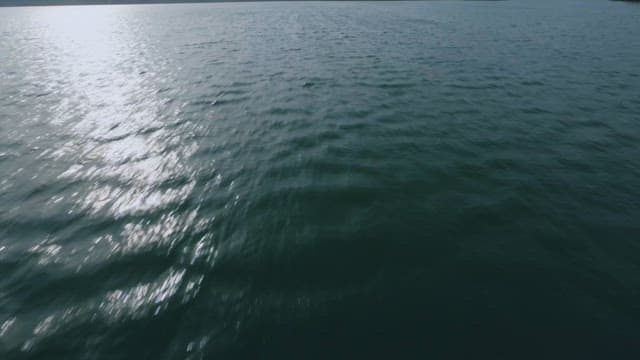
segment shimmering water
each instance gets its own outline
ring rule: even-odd
[[[0,359],[171,359],[494,358],[640,359],[640,7],[615,1],[559,1],[364,3],[278,3],[18,8],[0,8]]]

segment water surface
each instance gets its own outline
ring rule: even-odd
[[[168,359],[497,358],[638,359],[640,350],[640,6],[619,1],[561,1],[354,3],[327,2],[0,8],[0,358],[5,359]]]

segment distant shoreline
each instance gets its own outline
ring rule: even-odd
[[[97,5],[137,5],[186,4],[209,3],[255,2],[300,2],[329,1],[333,2],[368,1],[384,2],[421,1],[457,1],[455,0],[124,0],[120,1],[116,0],[94,0],[29,0],[25,1],[7,0],[0,0],[0,7],[29,7],[52,6],[86,6]],[[640,0],[610,0],[608,1],[640,3]],[[460,1],[478,2],[487,1],[508,1],[506,0],[457,0]]]
[[[134,0],[130,1],[126,0],[122,1],[96,0],[97,1],[85,0],[63,0],[59,1],[43,0],[11,1],[6,1],[0,0],[0,7],[23,7],[46,6],[67,6],[100,5],[144,5],[179,4],[212,3],[243,2],[275,2],[326,1],[338,2],[342,1],[346,2],[351,1],[394,1],[398,2],[403,1],[443,1],[441,0],[169,0],[165,1],[161,0]],[[461,0],[464,1],[500,1],[498,0]]]
[[[118,5],[157,4],[204,3],[231,2],[249,2],[252,0],[174,0],[165,1],[161,0],[148,0],[150,1],[143,0],[121,1],[98,0],[94,1],[88,0],[77,0],[79,1],[69,0],[54,1],[48,0],[6,1],[0,0],[0,7],[18,7],[41,6],[71,6],[94,5]]]
[[[185,4],[208,3],[224,3],[247,2],[313,2],[324,1],[339,2],[362,1],[377,1],[381,2],[388,1],[398,2],[407,1],[452,1],[450,0],[170,0],[166,1],[160,0],[148,0],[119,1],[97,0],[98,1],[85,0],[75,1],[71,0],[65,1],[35,0],[31,0],[24,2],[18,2],[4,1],[0,0],[0,7],[28,7],[51,6],[64,6],[119,5],[150,5],[173,4]],[[459,0],[462,1],[505,1],[503,0]]]
[[[51,6],[57,6],[112,5],[132,5],[175,4],[210,3],[252,2],[297,2],[330,1],[334,2],[365,1],[391,1],[395,2],[408,1],[452,1],[450,0],[165,0],[134,0],[130,1],[126,0],[121,1],[97,0],[93,1],[89,0],[41,0],[13,1],[0,0],[0,7],[28,7]],[[461,1],[505,1],[503,0],[458,0]]]

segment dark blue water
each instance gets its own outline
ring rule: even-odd
[[[640,359],[640,6],[620,1],[553,1],[363,3],[230,3],[190,5],[0,8],[0,359],[431,359]]]

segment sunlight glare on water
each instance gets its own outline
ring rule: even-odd
[[[165,127],[168,118],[162,118],[162,100],[157,95],[158,89],[146,79],[155,76],[156,67],[147,68],[144,45],[138,42],[136,29],[125,21],[129,7],[100,7],[58,8],[54,11],[46,11],[43,21],[48,33],[47,45],[51,47],[46,53],[55,54],[61,57],[50,62],[57,65],[48,70],[56,74],[62,74],[66,101],[53,115],[60,132],[69,132],[60,135],[68,139],[62,148],[54,152],[52,157],[75,156],[77,161],[59,176],[73,180],[82,180],[94,184],[84,196],[80,196],[80,205],[96,213],[107,210],[116,217],[153,210],[188,197],[193,184],[189,177],[189,170],[182,159],[195,151],[198,145],[183,140],[181,132]],[[187,180],[179,186],[160,186],[180,174]]]
[[[99,223],[109,219],[114,220],[107,233],[88,234],[87,242],[65,242],[60,237],[47,235],[27,249],[36,258],[38,271],[82,274],[115,259],[159,248],[170,249],[178,237],[193,225],[197,210],[179,213],[169,207],[183,201],[189,196],[194,186],[193,172],[185,159],[197,150],[197,144],[185,138],[189,128],[180,119],[180,105],[173,106],[158,95],[157,71],[161,71],[163,65],[147,57],[145,43],[139,40],[135,22],[130,22],[131,7],[103,6],[81,7],[32,8],[28,10],[30,24],[40,35],[32,45],[43,55],[42,61],[27,63],[44,96],[62,99],[47,109],[45,131],[38,137],[23,136],[25,141],[46,141],[56,144],[46,149],[32,144],[33,148],[41,149],[36,161],[43,163],[43,174],[52,174],[58,183],[76,184],[69,193],[53,196],[45,202],[48,210],[63,209],[70,220],[83,216]],[[21,348],[28,352],[42,339],[65,330],[74,323],[101,321],[111,322],[127,318],[136,319],[148,313],[156,315],[164,309],[185,279],[185,270],[177,264],[161,274],[138,285],[112,288],[103,292],[102,300],[89,299],[68,306],[54,302],[35,313],[25,314],[20,318],[26,323],[36,320],[32,336]],[[3,322],[1,330],[3,334],[15,323],[16,317]],[[187,292],[195,290],[192,283]]]

